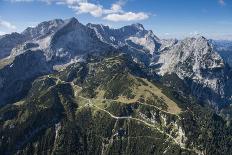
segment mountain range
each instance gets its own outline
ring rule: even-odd
[[[64,20],[58,19],[43,22],[34,27],[29,27],[21,33],[14,33],[0,36],[0,150],[0,154],[136,154],[226,154],[232,154],[232,129],[230,124],[232,117],[232,60],[232,41],[220,41],[207,39],[202,36],[180,40],[174,39],[160,39],[150,30],[146,30],[143,25],[138,23],[115,29],[99,24],[90,24],[84,25],[74,18]]]

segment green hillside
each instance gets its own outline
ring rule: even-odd
[[[131,58],[124,54],[112,54],[102,58],[89,55],[85,62],[71,64],[67,68],[58,71],[53,74],[42,76],[33,81],[32,86],[27,94],[25,98],[13,104],[9,104],[0,109],[0,154],[82,154],[97,155],[102,154],[106,155],[110,154],[114,155],[119,154],[131,155],[164,154],[170,155],[211,154],[215,154],[232,152],[230,145],[232,141],[231,127],[226,125],[226,122],[219,116],[212,111],[210,107],[197,104],[193,99],[181,95],[177,96],[175,90],[162,86],[158,79],[156,80],[155,75],[150,73],[153,71],[135,62]]]

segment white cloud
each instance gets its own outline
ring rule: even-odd
[[[117,13],[121,13],[124,12],[122,8],[125,4],[126,2],[122,0],[121,0],[117,1],[117,2],[112,4],[110,9],[105,9],[104,13],[105,11],[105,14]]]
[[[100,5],[96,5],[92,3],[84,2],[84,3],[82,2],[77,5],[75,6],[68,6],[71,8],[75,10],[77,14],[86,13],[88,13],[95,17],[101,17],[104,11],[103,12],[103,7]]]
[[[121,5],[117,4],[112,4],[111,10],[117,12],[122,10],[122,9]]]
[[[95,17],[101,17],[105,15],[116,13],[123,13],[124,11],[122,9],[122,5],[123,7],[124,3],[123,1],[119,1],[117,2],[112,4],[110,9],[106,9],[101,5],[97,5],[92,3],[86,2],[80,2],[73,5],[73,4],[68,6],[73,9],[74,9],[74,12],[75,10],[77,14],[86,13],[88,13]]]
[[[16,26],[7,21],[1,20],[0,18],[0,28],[5,28],[11,30],[16,30]]]
[[[129,12],[125,12],[127,13],[115,14],[117,13],[111,14],[109,14],[103,18],[106,20],[113,21],[115,22],[122,21],[134,21],[143,20],[149,18],[149,17],[146,13],[142,12],[137,13]]]
[[[101,17],[106,20],[117,22],[122,21],[134,21],[143,20],[149,18],[149,16],[147,13],[141,12],[135,13],[137,12],[125,12],[122,7],[125,5],[125,0],[120,0],[115,3],[112,4],[110,9],[107,9],[102,6],[102,5],[86,2],[79,0],[62,0],[64,1],[60,1],[59,4],[64,4],[68,5],[68,7],[73,9],[77,14],[88,13],[95,17]]]
[[[219,4],[222,6],[224,6],[226,4],[225,1],[226,0],[218,0]]]
[[[9,0],[7,1],[16,2],[30,2],[35,1],[46,2],[47,4],[51,4],[53,3],[59,5],[67,5],[67,6],[75,11],[75,13],[80,14],[87,13],[95,17],[100,17],[106,20],[117,22],[122,21],[134,21],[143,20],[149,18],[149,16],[147,13],[141,12],[127,12],[123,10],[123,6],[125,5],[126,1],[127,0],[120,0],[112,4],[110,8],[108,9],[104,8],[102,5],[98,4],[91,3],[86,0]]]

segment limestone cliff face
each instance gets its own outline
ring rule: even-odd
[[[7,57],[10,55],[12,49],[16,47],[16,46],[21,44],[25,42],[26,40],[26,36],[18,33],[14,33],[10,34],[7,34],[0,37],[0,59]]]
[[[204,99],[208,102],[214,105],[227,104],[231,102],[231,92],[228,87],[228,83],[232,83],[229,77],[231,76],[231,70],[230,66],[226,63],[224,61],[217,51],[215,51],[211,44],[210,44],[206,38],[202,37],[196,38],[188,38],[181,41],[155,54],[156,59],[153,63],[161,67],[158,68],[158,72],[162,77],[166,74],[175,74],[181,79],[188,82],[190,89],[192,89],[192,93],[199,98]]]

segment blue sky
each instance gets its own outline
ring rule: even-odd
[[[146,29],[151,29],[158,37],[165,38],[170,38],[172,37],[181,38],[198,34],[204,35],[209,38],[222,39],[232,39],[232,0],[87,0],[11,0],[0,0],[0,34],[9,33],[15,31],[20,32],[29,26],[34,26],[40,22],[47,20],[58,18],[67,19],[65,18],[76,17],[81,22],[85,24],[88,23],[99,23],[116,28],[133,23],[142,23]]]

